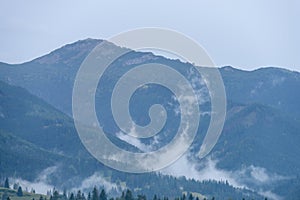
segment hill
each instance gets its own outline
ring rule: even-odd
[[[174,177],[154,173],[142,174],[130,174],[116,171],[104,166],[95,159],[91,157],[82,145],[74,128],[71,118],[54,108],[39,98],[34,96],[23,89],[19,87],[9,85],[0,81],[0,89],[1,93],[0,100],[1,115],[0,122],[0,150],[1,154],[0,161],[0,177],[8,177],[21,178],[36,184],[46,184],[70,190],[74,188],[82,187],[87,190],[93,188],[94,184],[105,185],[111,185],[111,193],[119,192],[125,187],[130,188],[144,194],[150,196],[155,193],[167,196],[179,196],[184,191],[191,191],[201,193],[207,196],[224,197],[234,197],[241,198],[245,196],[249,196],[256,198],[261,197],[254,192],[244,189],[237,189],[223,182],[205,182],[190,180],[184,178],[178,179]]]
[[[285,180],[292,180],[300,174],[300,163],[297,158],[299,153],[300,129],[299,125],[300,115],[300,73],[273,67],[262,68],[252,71],[243,71],[228,66],[219,69],[225,85],[228,103],[226,122],[220,139],[210,155],[215,161],[218,172],[225,172],[241,185],[259,191],[269,191],[285,195],[280,185],[287,188],[293,187],[293,180],[289,186]],[[0,80],[5,81],[0,84],[0,117],[0,127],[5,134],[28,142],[36,148],[42,148],[44,153],[49,153],[53,156],[68,157],[72,167],[61,169],[70,169],[74,171],[68,175],[61,172],[62,177],[57,176],[54,182],[62,184],[66,178],[77,177],[68,183],[81,180],[100,170],[103,176],[115,181],[122,180],[133,189],[142,183],[145,187],[150,179],[147,174],[142,178],[136,175],[123,174],[106,168],[93,159],[85,150],[79,140],[71,116],[72,92],[75,76],[80,65],[86,56],[101,40],[86,39],[67,45],[32,61],[17,65],[10,65],[0,62]],[[148,53],[135,52],[133,51],[123,56],[112,64],[102,81],[104,88],[96,90],[96,111],[104,110],[106,114],[98,117],[105,130],[112,133],[109,137],[116,145],[135,151],[139,150],[136,145],[127,143],[116,134],[119,130],[112,118],[110,103],[110,97],[113,86],[117,80],[125,71],[133,68],[137,65],[154,62],[170,66],[187,76],[193,66],[188,63],[168,59]],[[178,117],[170,102],[176,106],[176,102],[172,101],[171,93],[164,88],[151,85],[146,90],[139,89],[132,98],[130,108],[133,119],[138,123],[144,125],[149,121],[149,117],[145,115],[149,107],[155,103],[159,103],[166,106],[168,113],[174,120],[168,123],[166,129],[173,130],[177,128]],[[207,163],[203,160],[198,160],[195,153],[201,144],[210,119],[210,115],[205,115],[202,119],[202,124],[191,149],[188,153],[187,160],[189,166],[193,166],[198,173]],[[166,144],[172,137],[169,133],[162,136],[161,144],[153,147],[158,148]],[[211,107],[209,100],[201,106],[202,111],[209,111]],[[141,140],[137,142],[148,144],[150,142]],[[114,46],[110,50],[118,49],[120,47]],[[199,76],[196,85],[202,81]],[[174,184],[179,180],[171,179]],[[189,180],[183,184],[189,185]],[[187,170],[185,175],[190,175]],[[201,176],[196,176],[201,181]],[[183,186],[177,185],[177,189]],[[205,86],[200,86],[205,90]],[[203,97],[207,96],[206,92]]]
[[[32,193],[27,192],[23,192],[23,196],[18,196],[17,194],[17,190],[16,190],[5,188],[0,187],[0,197],[1,199],[5,199],[6,196],[6,198],[8,197],[12,200],[29,200],[36,199],[36,200],[40,199],[40,197],[44,198],[46,197],[45,195]]]

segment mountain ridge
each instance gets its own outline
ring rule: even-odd
[[[277,174],[282,175],[287,176],[300,173],[300,164],[295,158],[300,151],[296,144],[299,139],[300,104],[298,101],[300,97],[300,73],[280,68],[270,67],[249,71],[242,70],[227,66],[218,68],[224,81],[229,104],[228,109],[228,114],[223,132],[212,153],[218,161],[217,167],[222,170],[235,171],[246,169],[244,182],[251,184],[254,180],[251,173],[258,172],[268,177]],[[0,79],[6,83],[24,88],[61,112],[69,115],[68,120],[64,120],[63,127],[75,134],[77,134],[72,124],[71,115],[72,89],[78,68],[85,57],[101,40],[89,39],[66,45],[45,55],[25,63],[16,65],[0,64]],[[122,75],[123,70],[132,68],[137,64],[151,63],[153,59],[142,59],[149,54],[140,52],[131,52],[115,62],[111,73],[118,76]],[[191,68],[190,64],[153,55],[158,63],[170,65],[184,73]],[[115,80],[110,77],[104,80],[106,91],[112,90],[110,84]],[[144,103],[151,104],[153,97],[143,96]],[[135,112],[135,119],[142,119],[145,113]],[[158,88],[155,93],[164,100],[164,93]],[[109,129],[116,130],[110,122],[104,121]],[[135,105],[142,109],[143,105],[136,100]],[[199,145],[202,137],[201,133],[195,144]],[[55,138],[50,138],[50,143],[60,142]],[[265,187],[270,190],[274,190],[274,187],[267,187],[271,183],[266,183]],[[76,170],[76,161],[71,161],[72,165]],[[7,120],[0,128],[8,126]],[[95,97],[101,99],[101,91]],[[116,138],[115,142],[119,145],[120,139]],[[26,127],[27,123],[23,123],[21,127]],[[9,132],[14,125],[9,125]],[[104,108],[110,105],[103,104]],[[68,149],[73,147],[67,144]],[[36,135],[30,135],[35,139]],[[278,148],[276,144],[282,144]],[[258,188],[254,183],[253,187]],[[128,62],[133,60],[138,62]],[[205,132],[205,127],[201,131]],[[44,133],[41,128],[40,133]],[[61,146],[58,150],[63,150]],[[69,136],[65,139],[70,140]]]
[[[18,63],[9,63],[4,61],[0,61],[0,65],[4,64],[7,65],[21,65],[32,62],[37,62],[41,59],[51,54],[55,53],[59,50],[64,50],[67,48],[86,43],[94,43],[92,46],[96,45],[102,42],[103,41],[105,41],[105,39],[95,38],[86,38],[82,39],[71,42],[68,43],[56,48],[56,49],[35,58],[31,59],[27,60],[29,61],[25,61]],[[271,68],[277,69],[281,69],[284,71],[286,71],[300,73],[300,71],[296,70],[291,70],[293,69],[286,68],[283,66],[276,66],[270,65],[258,66],[257,68],[253,69],[243,69],[242,67],[238,67],[230,65],[218,65],[217,69],[218,67],[219,69],[228,68],[232,68],[232,69],[241,71],[246,72],[251,72],[259,70],[268,69],[273,69]],[[169,59],[171,58],[166,58]]]
[[[46,176],[46,181],[39,184],[55,185],[52,187],[71,189],[77,187],[80,182],[95,177],[101,180],[106,177],[119,187],[121,183],[132,189],[137,189],[142,191],[146,194],[151,195],[158,192],[165,195],[173,195],[182,193],[180,188],[184,186],[185,190],[204,193],[207,197],[212,194],[217,197],[224,197],[228,195],[232,195],[240,198],[245,195],[249,195],[256,198],[260,195],[248,190],[237,189],[224,183],[210,182],[196,182],[191,180],[183,179],[178,180],[174,178],[153,173],[143,175],[139,174],[129,174],[116,171],[108,168],[101,164],[89,155],[83,147],[77,142],[72,142],[70,138],[75,136],[78,137],[74,129],[72,136],[64,137],[64,130],[54,128],[51,132],[46,132],[50,137],[43,139],[42,137],[46,124],[48,129],[59,120],[64,119],[61,123],[63,127],[68,128],[68,121],[69,117],[60,112],[55,116],[44,115],[54,109],[42,100],[32,95],[22,88],[8,85],[0,80],[0,104],[1,112],[5,114],[0,120],[0,177],[7,177],[20,178],[34,182],[40,180],[36,177]],[[35,113],[35,116],[39,116],[37,122],[28,126],[29,122],[18,123],[27,112],[32,110],[31,106],[37,103],[43,108],[38,110],[44,114]],[[156,182],[160,182],[166,187],[169,182],[176,185],[165,192],[161,191],[161,187]],[[71,153],[64,146],[64,144],[76,151]],[[52,171],[49,175],[42,174],[49,169]],[[8,106],[7,102],[11,103],[15,107]],[[223,193],[215,192],[222,189]],[[94,185],[84,186],[87,187],[94,187]],[[26,135],[20,134],[26,131]],[[84,150],[86,152],[80,152],[80,149]],[[64,142],[57,146],[60,141]],[[39,121],[43,122],[41,127]],[[33,131],[35,134],[28,134]],[[20,126],[20,130],[15,128]],[[42,143],[46,141],[48,145]],[[14,126],[8,125],[13,123]],[[30,121],[30,117],[26,120]]]

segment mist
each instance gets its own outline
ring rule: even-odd
[[[278,195],[267,189],[263,190],[262,188],[266,188],[266,186],[270,185],[282,180],[286,180],[290,178],[273,173],[268,172],[265,168],[252,165],[245,167],[235,171],[229,171],[217,168],[217,164],[220,160],[209,158],[204,159],[199,162],[190,160],[188,152],[171,165],[161,170],[160,173],[166,175],[170,175],[176,177],[180,177],[184,176],[188,179],[194,179],[199,181],[210,180],[220,181],[227,182],[234,187],[239,188],[245,188],[254,191],[258,191],[258,193],[270,199],[277,200],[283,199]]]
[[[34,189],[36,193],[42,194],[46,195],[48,191],[51,191],[54,187],[54,186],[50,184],[48,180],[49,176],[57,171],[58,167],[57,166],[53,166],[45,169],[39,174],[35,180],[31,182],[27,180],[25,180],[21,178],[10,178],[11,182],[12,183],[14,184],[15,183],[21,186],[23,190],[32,191],[30,190]]]
[[[89,192],[91,191],[93,187],[100,187],[104,188],[107,193],[111,192],[112,189],[116,190],[116,192],[121,192],[126,188],[121,187],[121,186],[111,182],[107,180],[102,176],[100,172],[95,172],[92,176],[88,177],[82,181],[82,183],[77,187],[70,189],[70,191],[76,191],[80,190],[85,192],[85,191]]]

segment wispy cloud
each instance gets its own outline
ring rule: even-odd
[[[21,178],[11,178],[11,183],[16,183],[20,185],[23,189],[23,190],[27,188],[30,192],[31,189],[33,189],[37,192],[36,193],[44,194],[48,194],[46,193],[54,188],[54,186],[50,184],[48,180],[49,176],[57,171],[58,167],[57,166],[53,166],[45,169],[41,172],[35,180],[31,182],[23,179]]]
[[[92,188],[96,186],[97,187],[101,186],[102,187],[108,192],[109,192],[113,189],[117,190],[117,191],[121,188],[121,190],[125,189],[121,187],[121,186],[116,184],[117,183],[112,183],[104,178],[101,174],[100,172],[95,172],[92,176],[88,177],[82,181],[81,185],[78,186],[71,189],[69,190],[72,191],[79,191],[77,190],[86,191],[91,191]]]
[[[282,176],[277,174],[268,172],[265,168],[252,165],[243,168],[235,171],[229,171],[217,168],[218,160],[214,160],[210,157],[200,162],[192,161],[192,159],[189,159],[189,154],[182,155],[183,156],[170,166],[160,171],[163,174],[171,175],[177,177],[184,176],[191,179],[192,178],[199,181],[207,180],[226,181],[231,185],[238,188],[247,188],[254,191],[258,191],[258,193],[271,199],[277,200],[281,200],[281,197],[270,190],[266,190],[258,189],[268,185],[273,184],[279,181],[289,179],[289,177]]]

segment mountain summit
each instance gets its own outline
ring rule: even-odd
[[[63,64],[71,67],[75,65],[73,64],[80,64],[83,60],[93,48],[97,45],[103,41],[101,40],[96,39],[92,39],[88,38],[90,39],[80,40],[72,44],[68,44],[58,49],[53,51],[50,53],[46,55],[33,60],[31,62],[43,65],[50,65]]]

